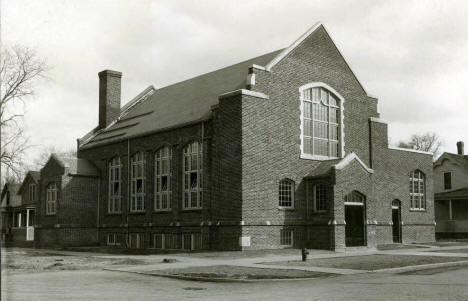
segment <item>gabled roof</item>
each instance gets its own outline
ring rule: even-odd
[[[323,28],[327,35],[329,37],[339,54],[343,59],[345,63],[358,83],[366,94],[368,96],[372,98],[378,98],[368,94],[363,86],[352,69],[350,65],[345,58],[330,35],[325,27],[325,25],[320,22],[317,22],[311,27],[288,47],[284,49],[272,60],[265,66],[265,70],[271,71],[273,67],[277,64],[297,47],[308,37],[315,32],[318,28]]]
[[[69,175],[90,176],[98,176],[99,172],[97,168],[89,161],[85,159],[73,157],[69,157],[63,156],[53,153],[48,161],[53,159],[60,165],[65,168],[65,172]]]
[[[40,172],[38,171],[28,171],[21,184],[19,189],[18,189],[17,193],[19,196],[22,192],[23,188],[24,188],[26,183],[29,178],[36,184],[38,184],[40,179]]]
[[[447,159],[453,162],[466,170],[468,170],[468,156],[466,155],[460,155],[452,153],[444,152],[434,163],[434,167],[436,167],[443,164],[442,163],[442,162]]]
[[[272,60],[281,50],[273,52],[233,65],[155,90],[145,101],[139,102],[129,107],[125,105],[122,109],[123,116],[104,130],[91,137],[85,137],[88,139],[81,139],[81,147],[86,148],[117,141],[179,126],[208,119],[211,113],[211,106],[218,104],[218,96],[224,93],[244,88],[248,72],[248,68],[254,64],[263,66]]]
[[[21,196],[17,195],[17,193],[21,185],[16,183],[5,183],[1,193],[1,207],[3,208],[7,207],[6,200],[6,194],[9,190],[10,194],[10,201],[9,205],[10,207],[14,207],[21,206]]]
[[[274,66],[286,57],[306,39],[320,28],[324,30],[361,88],[370,98],[377,98],[368,95],[364,88],[322,23],[317,22],[288,47],[227,67],[158,89],[153,88],[145,101],[135,100],[122,108],[120,117],[104,129],[95,129],[79,140],[79,147],[83,149],[106,144],[186,125],[200,122],[210,118],[212,106],[218,104],[218,96],[225,93],[245,88],[248,74],[248,67],[253,66],[270,72]]]
[[[441,200],[460,199],[467,199],[468,202],[468,187],[463,187],[465,188],[462,188],[446,192],[435,193],[435,199],[437,200]]]
[[[355,153],[351,153],[340,159],[335,159],[322,161],[313,171],[306,176],[306,178],[310,178],[326,176],[331,175],[333,169],[339,170],[343,169],[347,166],[352,162],[355,161],[362,166],[363,169],[369,173],[374,173],[373,169],[370,169]]]

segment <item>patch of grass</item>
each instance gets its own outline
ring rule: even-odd
[[[378,254],[376,255],[350,256],[306,260],[306,262],[298,261],[288,261],[265,263],[264,264],[270,265],[305,266],[322,267],[344,269],[371,270],[375,270],[391,268],[438,263],[467,260],[466,258],[458,257],[423,256],[415,255],[396,255]]]
[[[306,278],[311,278],[328,277],[336,274],[289,269],[275,269],[237,266],[216,265],[218,266],[193,267],[178,269],[173,269],[158,271],[154,271],[159,274],[162,273],[170,275],[176,275],[190,277],[197,277],[211,279],[235,279],[239,280],[258,279],[283,279]]]
[[[424,248],[429,248],[429,246],[412,245],[400,244],[386,244],[384,245],[378,245],[377,248],[379,250],[388,250],[405,249]]]
[[[448,253],[468,253],[468,248],[464,248],[466,249],[458,249],[442,250],[432,250],[428,252]],[[468,261],[468,258],[467,259]]]

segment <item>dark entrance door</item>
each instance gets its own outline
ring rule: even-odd
[[[346,221],[345,229],[345,233],[346,237],[345,241],[347,247],[358,246],[365,246],[365,238],[364,240],[365,235],[364,216],[364,205],[345,205],[345,223]]]
[[[392,203],[392,219],[393,227],[392,225],[393,239],[393,243],[400,243],[402,242],[401,237],[401,210],[400,201],[396,200],[395,199]]]

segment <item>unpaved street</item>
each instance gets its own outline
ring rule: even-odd
[[[107,271],[58,271],[9,275],[1,287],[8,287],[2,294],[2,300],[136,300],[283,300],[404,300],[466,300],[468,295],[468,268],[451,268],[444,272],[439,270],[423,272],[429,275],[364,274],[341,276],[330,278],[294,281],[265,282],[249,283],[225,283],[197,282],[172,279],[128,273]]]

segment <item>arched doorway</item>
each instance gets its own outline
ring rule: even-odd
[[[366,244],[365,213],[365,196],[357,191],[353,191],[345,196],[344,200],[345,212],[345,239],[346,247],[359,246],[365,246]]]
[[[393,225],[392,227],[393,239],[393,243],[400,243],[402,242],[401,219],[401,202],[398,200],[393,200],[392,203],[392,221]]]

